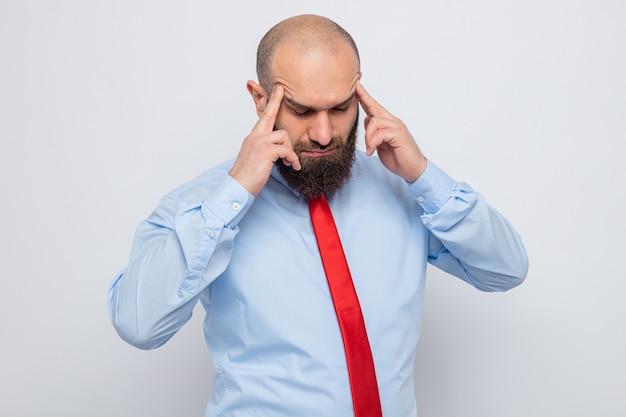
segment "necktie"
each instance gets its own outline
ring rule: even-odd
[[[312,222],[328,283],[342,335],[346,357],[353,402],[355,417],[381,417],[382,413],[374,366],[361,309],[331,211],[325,196],[309,198],[309,207]]]

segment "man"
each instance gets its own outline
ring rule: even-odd
[[[416,416],[413,376],[414,357],[419,331],[427,261],[484,291],[504,291],[522,283],[527,271],[527,258],[520,239],[507,221],[466,184],[454,181],[423,155],[405,125],[374,100],[360,83],[360,59],[352,38],[334,22],[318,16],[305,15],[287,19],[270,30],[260,42],[257,58],[258,84],[250,80],[247,85],[259,118],[235,160],[217,166],[165,196],[150,217],[138,227],[128,266],[113,282],[109,295],[111,319],[123,339],[145,350],[163,345],[190,317],[195,304],[200,301],[207,312],[204,329],[215,370],[213,391],[206,416],[353,416],[361,397],[366,397],[365,414],[392,417]],[[331,272],[325,271],[326,262],[309,217],[309,204],[316,204],[326,197],[337,227],[361,311],[354,320],[365,324],[364,358],[373,358],[373,383],[364,390],[357,385],[370,376],[352,376],[362,359],[347,365],[351,354],[338,303],[333,303]],[[365,112],[365,153],[355,150],[359,103]]]

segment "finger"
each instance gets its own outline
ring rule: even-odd
[[[366,116],[364,119],[364,126],[367,132],[368,125],[369,127],[369,123],[371,119],[371,117],[370,116]]]
[[[264,130],[268,132],[273,130],[276,120],[276,118],[282,102],[284,94],[284,88],[278,84],[274,89],[268,102],[257,124],[257,127]]]
[[[290,166],[297,171],[301,170],[301,165],[300,160],[293,148],[293,145],[286,132],[285,131],[285,136],[283,136],[287,139],[283,142],[283,146],[285,150],[283,156],[281,156],[286,165]]]
[[[384,144],[388,144],[393,147],[393,143],[397,140],[397,135],[390,131],[384,130],[378,130],[366,140],[366,155],[370,156],[381,146]]]
[[[365,89],[360,82],[357,82],[356,88],[356,92],[358,100],[368,116],[373,117],[386,117],[390,118],[393,117],[390,113],[373,98]]]
[[[297,171],[301,170],[301,164],[299,158],[290,146],[285,146],[278,150],[278,156],[286,166],[290,166]]]
[[[293,170],[300,171],[301,169],[301,165],[299,159],[295,153],[294,152],[293,156],[289,156],[281,159],[286,166],[291,166]]]
[[[383,135],[381,135],[379,130],[374,131],[370,131],[368,135],[366,135],[365,139],[366,151],[366,155],[371,156],[384,141],[383,139]]]
[[[366,154],[371,155],[380,146],[384,143],[394,143],[403,136],[403,129],[396,123],[392,120],[381,118],[371,119],[366,130],[365,134]]]
[[[293,149],[291,141],[286,131],[284,130],[275,130],[268,136],[271,138],[269,142],[272,144],[273,148],[272,148],[275,153],[273,160],[282,159],[283,163],[288,166],[292,166],[293,170],[301,170],[301,164],[299,158]]]

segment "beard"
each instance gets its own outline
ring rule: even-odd
[[[358,125],[358,112],[354,123],[347,137],[333,137],[328,145],[322,146],[313,141],[305,143],[297,143],[293,145],[294,151],[300,159],[301,170],[297,171],[285,165],[280,158],[275,163],[281,175],[290,187],[307,198],[332,193],[344,185],[350,178],[355,157],[356,147],[356,140]],[[314,157],[303,156],[301,152],[310,151],[319,151],[330,148],[335,150],[329,155]]]

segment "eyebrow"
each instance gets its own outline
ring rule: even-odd
[[[299,103],[291,98],[285,96],[283,99],[288,102],[291,106],[304,109],[314,109],[313,107],[309,106]],[[332,106],[331,108],[337,108],[342,107],[350,103],[354,98],[356,96],[356,92],[354,92],[345,100],[339,103]]]

